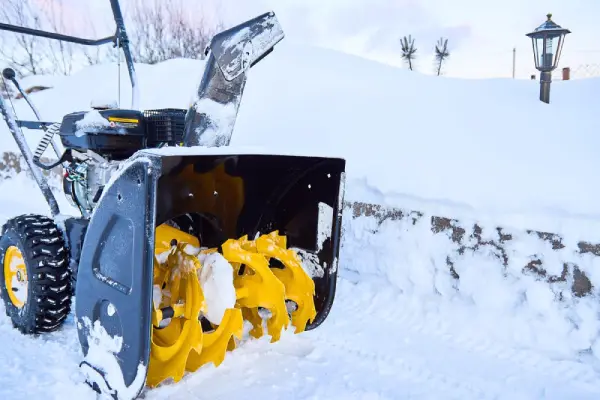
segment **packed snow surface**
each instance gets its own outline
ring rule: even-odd
[[[475,81],[428,77],[329,51],[294,47],[283,43],[251,71],[233,137],[232,148],[286,153],[343,155],[347,160],[346,201],[363,201],[424,211],[419,223],[345,216],[336,300],[327,321],[317,329],[296,336],[287,331],[278,343],[247,338],[218,368],[207,365],[177,384],[168,384],[144,393],[147,399],[229,398],[382,400],[387,399],[600,399],[600,307],[595,288],[589,297],[572,297],[568,281],[551,286],[520,271],[531,253],[544,254],[544,266],[552,275],[562,270],[560,254],[520,236],[510,250],[514,263],[505,266],[485,252],[464,252],[454,263],[461,280],[452,279],[446,260],[451,244],[443,235],[433,235],[429,222],[432,214],[460,218],[473,218],[484,226],[495,223],[569,234],[567,240],[597,238],[600,214],[594,175],[599,166],[595,150],[600,123],[596,117],[598,80],[554,82],[551,105],[539,103],[537,82],[504,80]],[[75,321],[71,315],[60,332],[30,338],[16,332],[7,317],[0,318],[0,358],[8,367],[0,377],[0,398],[55,399],[97,399],[84,383]],[[138,65],[141,108],[189,107],[202,69],[202,61],[174,60],[152,66]],[[96,66],[57,82],[53,89],[31,95],[43,114],[58,121],[67,112],[87,109],[91,99],[115,93],[114,66]],[[34,183],[21,175],[0,183],[0,222],[23,212],[48,212]],[[594,288],[600,286],[599,261],[592,256],[581,260]],[[32,117],[20,100],[16,104],[20,118]],[[63,196],[57,197],[64,212],[72,212]],[[11,141],[4,140],[4,149],[15,150]],[[222,275],[215,269],[215,286]],[[168,81],[163,76],[179,77]]]

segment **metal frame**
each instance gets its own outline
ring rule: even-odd
[[[89,39],[13,25],[0,22],[0,30],[21,34],[29,35],[90,46],[97,46],[112,43],[123,51],[129,75],[132,91],[132,108],[137,110],[139,94],[137,86],[137,79],[123,17],[118,0],[110,0],[111,8],[116,26],[115,35],[99,39]],[[36,115],[39,121],[24,121],[18,120],[9,109],[4,99],[0,96],[0,113],[4,118],[10,131],[50,208],[51,213],[54,217],[60,214],[59,205],[39,167],[35,164],[32,153],[24,137],[21,127],[33,129],[44,129],[49,123],[42,121],[39,114],[24,92],[20,90]],[[56,152],[55,142],[51,143]],[[13,80],[19,90],[18,83]]]
[[[39,167],[34,162],[32,153],[19,126],[12,113],[6,105],[4,99],[0,95],[0,111],[6,122],[10,131],[14,138],[34,178],[46,200],[53,216],[57,216],[60,212],[58,203]]]

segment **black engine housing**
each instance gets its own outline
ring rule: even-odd
[[[109,159],[116,160],[126,159],[140,149],[160,147],[165,144],[174,145],[181,143],[183,135],[186,110],[172,109],[147,110],[143,112],[137,110],[115,109],[96,110],[75,112],[67,115],[63,118],[60,130],[61,141],[65,148],[83,151],[91,150]],[[99,115],[92,115],[89,121],[83,121],[89,113],[99,113]]]

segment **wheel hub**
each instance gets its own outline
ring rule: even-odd
[[[23,308],[27,300],[28,286],[27,272],[24,260],[21,251],[15,246],[10,246],[6,252],[3,265],[4,269],[5,285],[10,299],[13,305],[18,308]]]

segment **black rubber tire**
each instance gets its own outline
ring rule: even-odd
[[[71,286],[71,272],[69,266],[68,252],[61,232],[53,220],[45,216],[28,214],[16,217],[6,222],[2,229],[2,235],[0,239],[0,286],[2,290],[1,296],[5,304],[6,314],[10,317],[15,328],[25,334],[35,334],[55,331],[62,325],[71,310],[72,293]],[[27,299],[23,308],[17,308],[9,298],[6,288],[4,273],[4,259],[7,249],[11,246],[16,246],[22,254],[28,279],[28,290]]]

